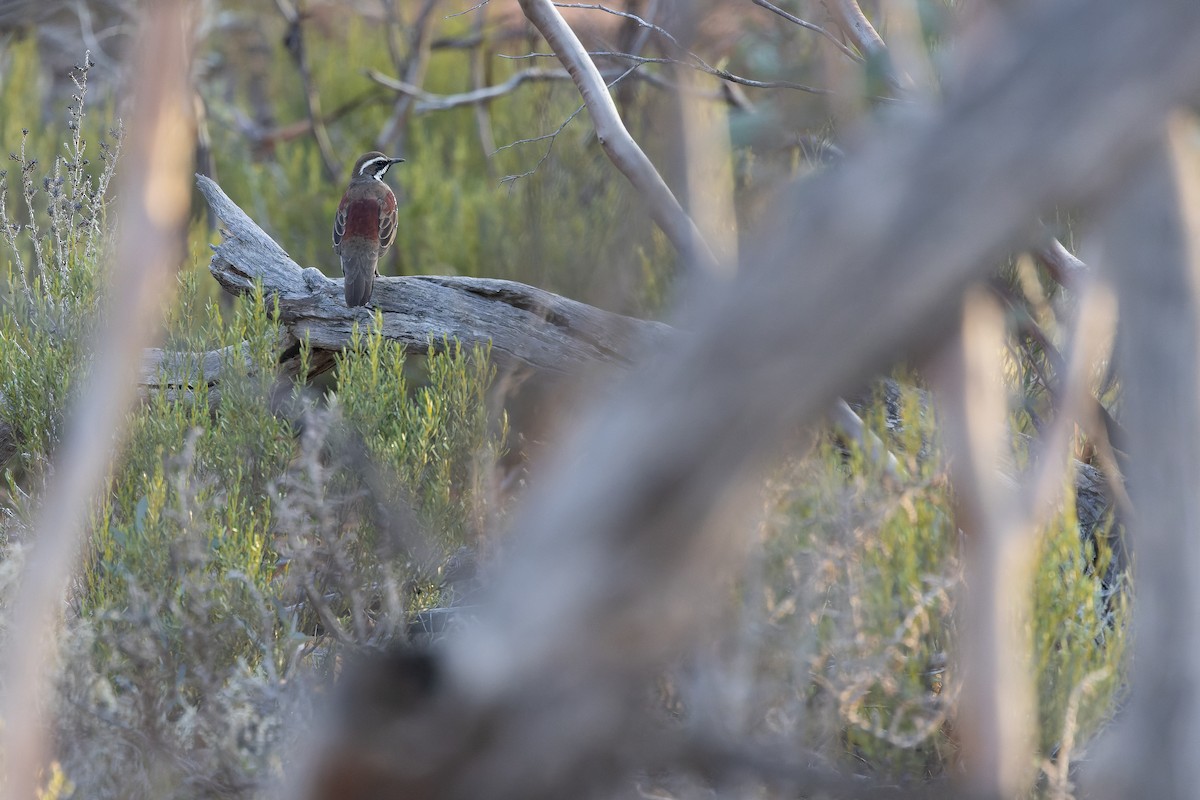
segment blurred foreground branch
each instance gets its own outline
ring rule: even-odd
[[[173,270],[182,256],[190,199],[187,177],[191,170],[194,136],[188,76],[183,3],[165,0],[148,7],[135,57],[134,91],[137,101],[129,130],[129,146],[118,179],[120,234],[116,242],[107,305],[95,346],[95,360],[70,415],[64,442],[55,459],[56,472],[38,513],[20,586],[10,611],[2,684],[3,797],[18,800],[39,796],[38,779],[47,759],[45,683],[55,651],[58,618],[92,504],[105,479],[132,400],[140,356],[156,334],[165,299],[174,285]]]
[[[1120,296],[1122,319],[1118,337],[1124,384],[1125,423],[1128,434],[1128,482],[1135,511],[1128,528],[1134,551],[1134,658],[1136,679],[1123,721],[1111,732],[1105,758],[1096,758],[1093,776],[1097,796],[1119,798],[1141,793],[1162,798],[1192,797],[1200,783],[1200,763],[1194,756],[1200,744],[1200,697],[1196,690],[1200,666],[1200,588],[1193,571],[1200,558],[1200,460],[1200,207],[1194,119],[1175,119],[1161,149],[1128,186],[1107,214],[1102,255]]]

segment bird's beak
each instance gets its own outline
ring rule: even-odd
[[[403,158],[390,158],[389,161],[390,164],[395,164],[404,162],[406,160]]]

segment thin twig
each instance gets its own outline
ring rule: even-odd
[[[832,91],[794,82],[779,80],[769,80],[765,81],[747,78],[730,72],[722,68],[716,68],[697,58],[689,62],[668,57],[646,57],[618,51],[588,51],[589,56],[616,58],[632,61],[638,65],[659,64],[681,66],[716,77],[729,82],[756,88],[780,88],[796,90],[814,94],[825,95],[832,93]],[[502,58],[514,59],[556,57],[554,53],[531,53],[518,56],[501,55]]]
[[[516,181],[532,176],[550,156],[554,144],[558,136],[587,106],[580,104],[559,126],[556,130],[548,134],[517,140],[498,148],[492,155],[519,145],[549,140],[550,142],[545,151],[534,166],[523,173],[508,175],[501,179],[501,184],[513,185]],[[634,67],[629,70],[626,74],[633,71]],[[619,80],[608,85],[615,85]]]
[[[863,57],[856,53],[826,29],[796,16],[766,0],[750,0],[755,4],[774,13],[795,24],[819,34],[835,45],[840,51],[853,60],[859,63],[864,63]]]
[[[482,0],[482,1],[471,7],[462,11],[449,14],[442,18],[446,20],[451,19],[468,14],[481,9],[488,5],[490,0]]]
[[[415,99],[419,102],[416,109],[418,112],[447,110],[464,106],[488,102],[510,93],[525,82],[569,80],[571,76],[564,70],[559,69],[549,70],[533,68],[513,74],[501,83],[462,93],[443,95],[428,92],[420,87],[407,82],[386,76],[374,70],[368,70],[366,74],[372,80],[387,88]]]

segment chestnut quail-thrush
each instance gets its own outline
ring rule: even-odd
[[[344,279],[345,303],[350,307],[366,305],[371,296],[378,258],[395,239],[397,224],[397,201],[392,191],[383,181],[383,176],[392,165],[405,160],[401,158],[392,158],[374,150],[361,156],[355,164],[349,185],[341,200],[335,218],[333,230],[333,245],[340,258]]]

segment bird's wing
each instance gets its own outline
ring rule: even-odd
[[[380,218],[379,231],[380,251],[387,249],[395,241],[397,230],[397,202],[393,193],[388,191],[381,200],[379,207]]]
[[[347,209],[348,205],[347,198],[344,196],[335,215],[332,238],[333,242],[333,246],[336,251],[339,247],[345,232],[347,217]]]

